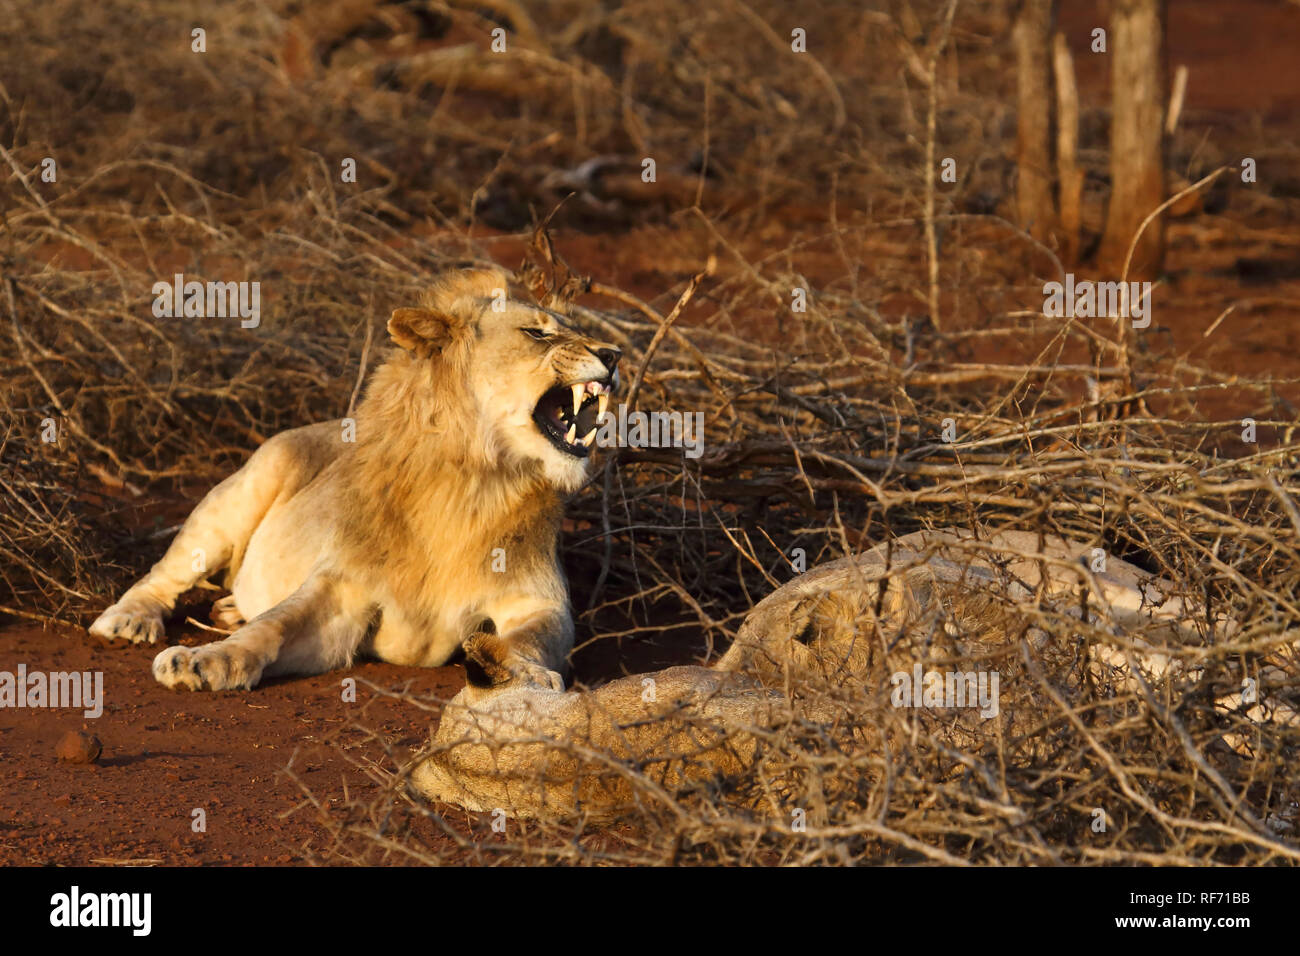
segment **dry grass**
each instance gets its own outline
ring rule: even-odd
[[[766,769],[788,781],[779,805],[809,810],[806,833],[753,806],[770,785],[758,771],[667,795],[634,767],[619,770],[645,792],[641,811],[599,830],[573,821],[489,831],[487,821],[410,801],[392,770],[408,762],[359,722],[338,743],[383,786],[340,810],[320,800],[326,862],[673,862],[1270,863],[1297,859],[1295,836],[1261,822],[1294,798],[1295,732],[1260,731],[1246,760],[1214,744],[1242,719],[1215,713],[1208,701],[1287,643],[1300,618],[1300,460],[1290,378],[1240,374],[1206,347],[1185,355],[1101,321],[1041,317],[1041,283],[1059,264],[1004,220],[1003,10],[960,11],[937,69],[937,149],[971,171],[951,193],[925,195],[927,92],[909,77],[911,12],[832,5],[809,26],[815,59],[790,58],[778,4],[627,4],[614,10],[575,4],[481,4],[509,22],[520,63],[505,74],[481,50],[493,23],[459,4],[357,4],[357,30],[255,3],[195,5],[193,15],[51,0],[0,21],[0,43],[18,52],[0,71],[3,231],[0,307],[0,612],[80,624],[158,550],[132,510],[141,491],[198,490],[279,429],[346,413],[376,324],[437,271],[517,250],[532,221],[573,191],[555,220],[559,234],[655,227],[666,240],[647,260],[663,293],[647,302],[600,277],[575,317],[621,343],[643,378],[637,405],[705,413],[706,452],[694,461],[671,449],[624,450],[573,503],[565,542],[588,660],[604,646],[654,645],[677,661],[718,653],[756,600],[790,577],[793,548],[812,566],[919,527],[1035,529],[1086,540],[1161,576],[1242,626],[1230,641],[1208,627],[1199,642],[1169,650],[1203,669],[1139,695],[1080,691],[1075,651],[1090,636],[1046,608],[1037,624],[1061,635],[1057,654],[1005,662],[1003,709],[1033,708],[1028,735],[953,752],[892,713],[872,732],[911,741],[892,753],[848,748],[864,712],[852,688],[807,687],[803,701],[832,701],[844,720],[832,729],[800,708],[762,739]],[[263,282],[263,326],[153,318],[150,286],[171,276]],[[1220,241],[1266,245],[1285,201],[1258,191],[1247,200],[1252,223]],[[708,272],[683,317],[665,329],[664,316],[696,271]],[[659,156],[659,189],[640,189],[639,157]],[[192,25],[208,26],[206,58],[188,51]],[[357,158],[359,184],[337,182],[342,156]],[[58,185],[39,182],[42,157],[58,158]],[[919,252],[928,231],[941,258],[935,274]],[[1246,416],[1257,420],[1259,445],[1236,442]],[[792,288],[808,289],[808,311],[790,312]],[[938,23],[938,3],[915,5],[927,25]],[[1105,834],[1089,829],[1097,806],[1111,821]],[[58,424],[57,445],[40,440],[45,418]],[[803,234],[784,226],[802,215],[817,223]],[[1206,324],[1232,301],[1204,306]]]

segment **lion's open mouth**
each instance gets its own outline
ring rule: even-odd
[[[555,447],[567,454],[577,457],[586,457],[595,441],[600,419],[607,409],[612,389],[610,381],[587,381],[554,387],[544,393],[535,407],[533,418],[539,429]]]

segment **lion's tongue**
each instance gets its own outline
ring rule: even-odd
[[[573,420],[576,424],[577,436],[580,440],[592,430],[598,426],[598,407],[596,402],[592,401],[583,405],[578,414]]]

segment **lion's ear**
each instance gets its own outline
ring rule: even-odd
[[[388,330],[394,342],[402,348],[422,354],[435,354],[449,346],[458,334],[473,326],[484,299],[508,296],[508,278],[500,268],[449,271],[438,277],[425,293],[418,308],[400,308],[394,311],[388,323]]]
[[[451,342],[456,322],[449,316],[421,308],[398,308],[393,313],[387,324],[388,331],[395,344],[404,349],[427,355],[442,351]]]

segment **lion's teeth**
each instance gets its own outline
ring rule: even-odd
[[[595,440],[597,432],[597,428],[592,428],[583,439],[582,442],[585,446],[590,447]]]
[[[570,444],[575,444],[576,428],[576,423],[575,425],[571,425],[566,435],[566,441]]]
[[[581,384],[574,384],[571,386],[573,401],[573,412],[576,414],[580,409],[585,392],[585,386]]]
[[[604,391],[600,393],[598,400],[598,418],[603,418],[606,413],[610,400],[609,393]]]

